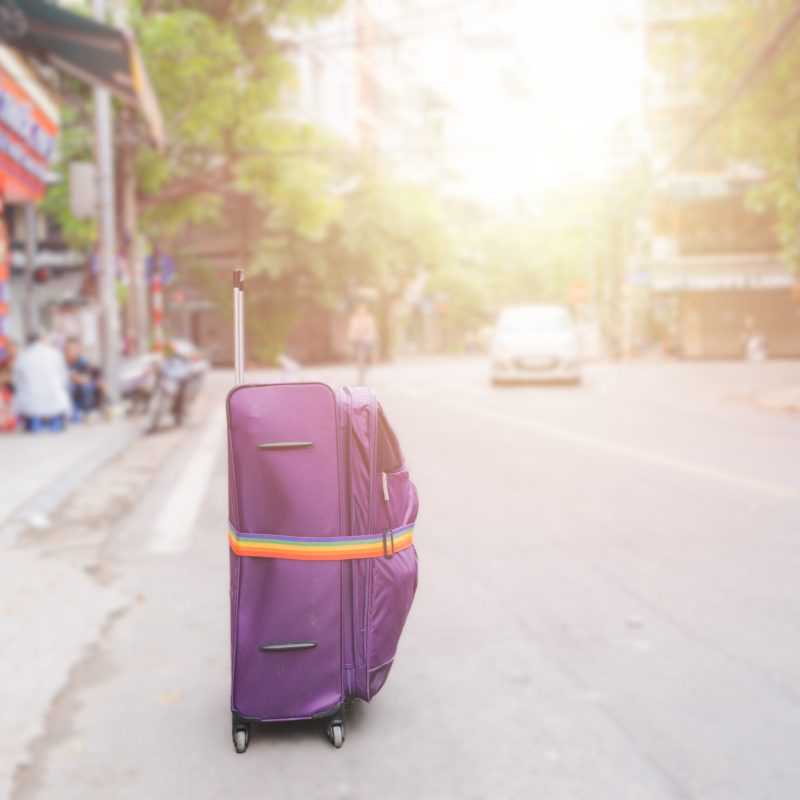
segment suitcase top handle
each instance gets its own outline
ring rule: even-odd
[[[277,441],[262,443],[257,445],[257,450],[288,450],[313,448],[315,443],[312,441]]]
[[[265,644],[259,645],[259,650],[262,652],[276,652],[296,650],[311,649],[316,647],[317,643],[313,641],[297,641],[293,642],[282,642]]]

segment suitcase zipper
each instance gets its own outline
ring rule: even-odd
[[[344,428],[347,445],[344,453],[346,466],[345,471],[346,475],[345,488],[348,495],[348,534],[352,536],[355,532],[354,517],[354,506],[349,495],[352,491],[351,463],[353,455],[353,434],[350,416],[352,409],[352,392],[347,386],[340,390],[342,400],[340,425]],[[353,671],[363,666],[363,659],[360,654],[359,643],[361,637],[360,614],[360,590],[359,569],[357,560],[346,562],[346,568],[350,568],[351,584],[351,617],[353,660]],[[354,676],[345,677],[351,687],[354,682]]]
[[[382,471],[381,475],[382,477],[382,481],[383,493],[384,501],[388,502],[390,498],[389,496],[388,481],[387,473]]]
[[[375,491],[374,482],[377,476],[377,435],[378,431],[377,416],[377,399],[374,393],[370,390],[369,403],[369,410],[370,414],[369,425],[368,457],[369,467],[369,487],[368,522],[367,532],[373,533],[375,524],[375,510],[374,497]]]
[[[376,395],[370,389],[369,398],[369,412],[370,410],[368,451],[369,474],[368,532],[372,533],[375,529],[375,487],[374,483],[377,477],[378,405]],[[365,578],[362,629],[362,645],[363,667],[367,672],[365,678],[368,682],[369,621],[370,607],[370,599],[372,590],[373,570],[372,559],[367,559],[365,566]]]

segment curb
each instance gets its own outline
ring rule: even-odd
[[[77,467],[69,469],[60,475],[58,480],[51,482],[49,486],[13,509],[9,517],[9,521],[0,531],[0,543],[13,543],[28,526],[27,521],[34,512],[48,516],[54,512],[87,480],[104,466],[119,455],[143,434],[138,428],[133,428],[124,436]]]

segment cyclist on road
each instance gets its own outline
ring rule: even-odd
[[[349,321],[347,337],[350,345],[352,354],[357,366],[357,385],[365,385],[367,367],[373,357],[376,340],[376,325],[375,320],[364,303],[360,303]]]

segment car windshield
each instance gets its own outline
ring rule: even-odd
[[[571,322],[568,314],[563,308],[540,307],[542,308],[530,308],[508,309],[501,315],[498,324],[498,331],[507,334],[518,334],[546,332],[561,332],[569,330]]]

